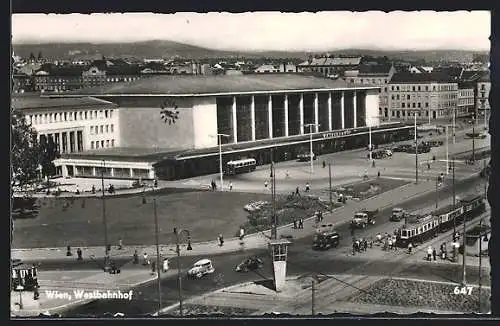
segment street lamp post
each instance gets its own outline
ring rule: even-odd
[[[182,229],[178,230],[177,228],[174,228],[174,233],[176,237],[176,249],[177,259],[178,281],[178,288],[179,306],[179,310],[180,316],[183,316],[183,305],[182,284],[182,278],[180,264],[180,253],[179,234],[183,232],[187,234],[188,239],[188,243],[187,250],[192,250],[191,245],[190,233],[188,230]]]
[[[437,176],[436,179],[436,183],[435,192],[436,190],[435,199],[435,207],[437,210],[438,206],[438,191],[439,183],[438,185],[439,181],[439,176]]]
[[[369,159],[370,161],[374,160],[372,158],[372,140],[371,125],[367,126],[369,127]]]
[[[162,308],[161,286],[160,269],[160,260],[159,239],[159,232],[158,221],[157,212],[156,197],[153,201],[154,216],[155,230],[156,247],[157,261],[156,266],[157,264],[157,278],[158,302],[158,314],[159,314]]]
[[[464,216],[463,225],[463,239],[462,243],[463,249],[463,261],[462,272],[463,276],[462,283],[463,286],[466,286],[467,282],[466,277],[466,228],[467,216]]]
[[[453,135],[453,144],[457,143],[456,142],[456,109],[453,109],[452,122],[452,127],[453,131],[451,132],[453,132],[452,137]]]
[[[223,191],[223,172],[222,153],[222,144],[221,137],[230,137],[230,135],[219,133],[216,134],[211,137],[217,137],[218,141],[219,157],[219,167],[220,181],[221,191]]]
[[[473,118],[473,122],[472,126],[473,130],[472,135],[472,164],[475,164],[475,118]]]
[[[303,126],[305,127],[309,127],[310,131],[309,133],[310,137],[310,161],[311,173],[312,175],[314,171],[313,168],[313,157],[314,155],[313,150],[312,133],[313,135],[312,127],[320,126],[320,124],[317,124],[312,123],[308,124],[304,124]]]
[[[481,302],[482,282],[482,247],[483,235],[482,237],[483,229],[483,219],[481,219],[480,222],[480,226],[479,245],[479,278],[478,282],[479,296],[478,300],[479,304],[479,313],[483,312],[482,311]],[[485,233],[485,240],[487,236]]]
[[[455,209],[456,202],[455,185],[455,159],[453,156],[452,161],[452,197],[453,195],[452,201],[453,205],[453,209]],[[453,218],[453,236],[455,236],[456,232],[456,218]]]
[[[417,116],[415,111],[414,114],[414,133],[415,151],[415,183],[418,184],[418,151],[417,132]]]
[[[276,240],[277,238],[277,224],[276,203],[276,175],[275,170],[274,161],[272,161],[270,166],[272,178],[271,182],[272,200],[272,208],[273,222],[272,233],[271,238]]]
[[[109,252],[108,248],[109,248],[108,244],[107,223],[106,211],[105,198],[105,191],[104,176],[105,164],[105,160],[102,160],[102,164],[103,166],[101,172],[101,177],[102,199],[102,214],[104,231],[105,253],[104,269],[105,273],[108,270],[109,266]]]
[[[445,136],[446,146],[446,174],[449,174],[449,147],[448,142],[449,144],[448,135],[448,125],[446,125],[445,128],[446,138]]]
[[[329,173],[329,195],[330,207],[330,211],[334,210],[333,209],[332,194],[332,182],[331,167],[331,163],[328,163]]]

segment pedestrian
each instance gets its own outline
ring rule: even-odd
[[[391,238],[388,239],[388,243],[389,249],[391,249],[392,251],[393,247],[393,243]]]
[[[363,246],[365,253],[367,251],[368,245],[367,240],[365,239],[363,239]]]
[[[265,188],[269,187],[268,186],[268,181],[266,180],[264,184]]]
[[[137,250],[135,250],[133,256],[133,264],[138,264],[139,262],[138,254]]]
[[[243,240],[244,236],[245,236],[245,232],[243,228],[240,228],[239,239],[242,240]]]
[[[380,178],[380,171],[377,172],[377,177]]]
[[[300,195],[299,191],[299,187],[297,186],[295,191],[296,195]]]
[[[433,251],[431,246],[429,246],[427,250],[427,260],[430,261],[431,261]]]
[[[355,253],[357,250],[356,246],[356,242],[354,240],[353,243],[352,254],[355,255]]]
[[[436,262],[436,259],[437,253],[435,248],[433,248],[432,254],[434,262],[435,260]]]
[[[435,161],[436,159],[435,155],[433,155],[432,160]]]
[[[375,168],[376,164],[375,165],[375,160],[373,160],[372,163],[372,167]]]
[[[324,216],[323,218],[323,213],[320,209],[319,214],[320,221],[323,221]]]
[[[356,251],[359,252],[360,252],[360,241],[358,240],[357,239],[355,243],[356,245]]]
[[[293,228],[296,229],[297,229],[297,220],[295,219],[293,219]]]
[[[123,244],[122,239],[119,239],[118,249],[121,250],[123,249]]]
[[[163,261],[163,265],[162,267],[163,273],[167,272],[169,268],[169,262],[168,258],[165,258]]]
[[[376,238],[377,242],[380,243],[381,243],[382,237],[383,236],[379,233],[377,233]]]
[[[91,190],[92,194],[95,194],[96,193],[96,189],[94,185],[93,184]]]
[[[305,190],[305,192],[309,192],[310,191],[310,187],[309,183],[306,183]]]
[[[431,167],[430,164],[430,163],[427,163],[427,167],[429,171]]]
[[[72,256],[71,248],[68,244],[67,249],[66,256]]]
[[[290,178],[289,173],[289,172],[287,169],[285,173],[285,178],[288,179]]]
[[[233,187],[233,185],[231,181],[229,184],[229,190],[232,191]]]
[[[304,225],[303,224],[303,218],[300,218],[299,223],[299,228],[302,229],[303,229]]]
[[[222,247],[224,243],[224,240],[222,234],[219,234],[218,238],[219,242],[219,246],[220,246]]]
[[[154,188],[157,188],[158,186],[158,180],[156,179],[154,179]]]
[[[152,273],[153,274],[157,273],[156,272],[156,263],[154,260],[151,265]]]
[[[322,164],[323,168],[326,168],[326,163],[324,160]]]
[[[411,242],[408,244],[408,254],[411,254],[413,246]]]
[[[145,266],[150,264],[150,262],[148,258],[148,254],[145,252],[143,255],[143,265]]]
[[[77,251],[77,260],[83,260],[82,253],[82,252],[81,248],[78,248]]]
[[[33,289],[34,294],[33,297],[34,300],[38,300],[39,298],[39,294],[38,287],[36,284]]]

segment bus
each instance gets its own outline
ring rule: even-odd
[[[256,160],[252,158],[248,158],[250,159],[244,159],[231,161],[227,162],[226,169],[226,175],[232,175],[254,171],[256,168]]]

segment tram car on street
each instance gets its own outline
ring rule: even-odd
[[[37,267],[34,265],[22,264],[18,264],[11,267],[11,290],[17,291],[21,290],[22,291],[32,291],[39,287],[38,283],[37,274]]]
[[[451,229],[455,223],[456,226],[464,220],[470,220],[484,212],[486,207],[484,195],[476,195],[474,194],[461,199],[455,206],[449,205],[440,208],[430,213],[414,219],[408,219],[408,223],[399,230],[396,243],[398,247],[406,248],[409,243],[415,244],[422,243],[428,239],[438,234]]]

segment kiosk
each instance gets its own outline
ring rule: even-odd
[[[271,240],[269,243],[269,248],[273,264],[273,271],[274,283],[276,292],[281,292],[284,286],[286,277],[287,250],[287,248],[291,243],[289,240],[283,239],[277,240]]]

